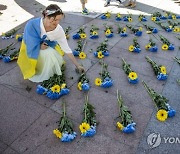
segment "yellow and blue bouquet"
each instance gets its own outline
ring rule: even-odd
[[[85,27],[84,26],[82,27],[78,30],[78,32],[73,35],[73,39],[85,39],[87,37],[85,31]]]
[[[132,16],[132,14],[127,14],[129,15],[123,16],[123,21],[130,22],[132,22],[133,21]]]
[[[151,16],[151,20],[154,21],[160,21],[160,20],[162,16],[160,12],[154,12]]]
[[[161,35],[159,36],[163,44],[162,46],[162,50],[174,50],[175,49],[174,45],[170,43],[168,39]]]
[[[128,36],[126,27],[121,27],[118,23],[117,27],[118,25],[117,33],[122,37],[127,37]]]
[[[150,38],[149,42],[145,47],[146,50],[153,52],[157,52],[158,51],[158,47],[157,47],[155,42],[151,39]]]
[[[111,13],[107,11],[105,14],[104,12],[100,18],[104,20],[105,19],[109,19],[111,17]]]
[[[19,55],[20,49],[19,50],[15,49],[14,51],[7,55],[3,57],[3,62],[8,63],[14,60],[17,60]]]
[[[117,13],[115,19],[117,21],[121,21],[122,19],[122,17],[120,13]]]
[[[141,36],[142,34],[142,27],[136,28],[135,28],[131,25],[126,25],[135,35],[136,36]]]
[[[108,24],[104,24],[105,28],[105,30],[104,30],[106,38],[110,38],[114,36],[113,33],[113,27],[111,26],[106,25]]]
[[[162,22],[154,22],[157,24],[163,29],[167,32],[172,32],[173,28],[172,26],[166,26],[161,23]]]
[[[147,19],[144,15],[140,14],[138,17],[139,21],[143,21],[143,22],[147,21]]]
[[[99,38],[98,32],[99,28],[98,28],[93,25],[91,25],[90,34],[90,38],[93,39]]]
[[[174,33],[175,32],[180,32],[180,30],[179,23],[173,22],[169,20],[168,19],[169,26],[172,27]]]
[[[12,43],[10,44],[4,48],[0,49],[0,59],[2,59],[6,56],[9,51],[14,49],[14,47],[15,43]]]
[[[80,59],[85,59],[87,55],[85,55],[87,54],[83,51],[86,43],[86,41],[80,40],[77,42],[77,48],[73,50],[73,55],[75,56],[79,56]]]
[[[177,15],[171,12],[166,11],[165,13],[165,17],[168,19],[174,19],[172,20],[180,19],[180,15]]]
[[[152,26],[146,25],[148,24],[143,24],[146,29],[147,29],[146,33],[149,34],[154,33],[158,33],[158,29]]]
[[[77,86],[78,90],[83,91],[88,91],[90,89],[89,82],[89,78],[88,80],[85,73],[81,73],[79,78],[78,81],[78,85]]]
[[[71,29],[71,27],[69,25],[65,30],[65,35],[67,40],[68,40],[70,36],[69,37],[69,32]]]
[[[141,51],[139,43],[137,42],[137,38],[134,38],[133,41],[133,45],[132,43],[129,47],[129,51],[131,52],[140,53]]]

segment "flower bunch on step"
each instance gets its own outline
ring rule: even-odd
[[[143,24],[147,30],[146,33],[149,34],[154,33],[158,33],[158,29],[152,26],[146,25],[148,24]]]
[[[96,114],[94,110],[95,108],[90,104],[88,99],[88,95],[86,95],[85,98],[85,102],[83,110],[84,117],[82,122],[79,126],[80,132],[81,132],[81,136],[86,137],[91,137],[95,135],[96,133]]]
[[[15,39],[19,42],[21,42],[23,38],[23,34],[16,34],[16,35]]]
[[[85,27],[84,26],[82,27],[78,30],[78,32],[73,35],[73,39],[81,39],[79,38],[84,39],[86,38]]]
[[[132,52],[140,53],[141,51],[139,43],[137,42],[137,38],[134,38],[133,41],[133,45],[132,43],[129,47],[129,51]]]
[[[88,91],[90,89],[89,82],[89,78],[88,80],[85,73],[81,73],[79,78],[78,81],[78,85],[77,86],[78,90],[83,91]]]
[[[63,114],[60,118],[58,128],[53,130],[53,134],[59,139],[61,140],[59,141],[66,142],[70,142],[74,140],[77,135],[77,133],[73,131],[73,124],[69,118],[68,118],[66,114],[65,104],[63,101]]]
[[[14,60],[17,60],[19,55],[20,49],[19,50],[15,50],[11,53],[10,54],[3,57],[3,62],[8,63]]]
[[[132,115],[130,111],[127,107],[128,106],[125,106],[122,98],[117,89],[117,99],[119,111],[119,114],[118,118],[121,118],[119,119],[121,120],[116,123],[117,124],[117,128],[123,132],[128,134],[131,133],[135,132],[135,128],[136,124],[137,123],[133,122]]]
[[[2,39],[5,39],[14,38],[14,34],[16,34],[19,29],[20,29],[22,28],[15,29],[15,28],[9,31],[10,32],[2,33]]]
[[[150,38],[149,42],[145,47],[146,50],[153,52],[157,52],[158,48],[156,45],[156,43],[151,39]]]
[[[154,12],[151,16],[151,20],[154,21],[160,21],[161,17],[162,16],[160,12]]]
[[[101,19],[109,19],[111,17],[111,13],[107,11],[108,12],[103,13],[101,17]]]
[[[141,36],[142,34],[142,27],[137,28],[133,28],[132,25],[126,25],[135,35],[136,36]]]
[[[68,94],[70,90],[67,87],[65,80],[65,66],[63,65],[61,69],[62,73],[62,75],[59,75],[55,74],[47,80],[43,81],[40,85],[37,86],[36,92],[41,95],[45,95],[49,98],[53,100],[56,99],[58,99],[64,95],[67,95]]]
[[[164,25],[160,22],[156,22],[156,24],[157,24],[163,29],[167,32],[172,32],[173,29],[172,26],[166,26]]]
[[[132,16],[132,14],[127,14],[129,15],[123,16],[123,21],[130,22],[132,22],[133,21]]]
[[[156,108],[157,108],[157,112],[156,117],[159,121],[163,122],[164,121],[169,117],[171,117],[175,116],[176,112],[167,102],[169,101],[168,99],[160,94],[159,94],[152,89],[143,81],[142,82],[143,84],[151,98],[155,104]]]
[[[126,74],[128,78],[129,83],[134,84],[138,83],[139,80],[138,77],[137,73],[131,70],[130,64],[127,64],[125,60],[122,58],[123,63],[122,67],[123,65],[123,69]]]
[[[80,59],[85,59],[86,57],[86,53],[83,51],[86,44],[86,41],[80,40],[77,42],[77,48],[73,50],[73,55],[75,56],[79,56]]]
[[[69,37],[69,32],[71,29],[71,27],[69,25],[65,30],[65,35],[67,40],[68,40],[70,36]]]
[[[101,78],[96,78],[95,81],[95,85],[98,86],[105,88],[108,88],[112,86],[113,85],[113,81],[108,70],[107,71],[108,66],[105,62],[104,64],[104,61],[100,61],[101,67],[101,72],[99,73],[100,77]]]
[[[94,52],[94,56],[99,58],[100,59],[104,58],[104,56],[109,56],[109,52],[107,48],[107,41],[109,40],[105,39],[100,45],[101,46],[98,46],[96,51]]]
[[[99,38],[98,32],[99,28],[93,25],[91,25],[90,34],[90,38],[93,39]]]
[[[157,65],[155,61],[151,60],[147,55],[146,57],[147,63],[148,61],[151,65],[153,69],[155,75],[156,75],[158,80],[166,80],[168,76],[166,71],[166,67],[162,65]]]
[[[116,22],[117,21],[121,21],[122,19],[122,17],[120,13],[117,13],[115,17]]]
[[[12,47],[16,44],[14,43],[12,43],[10,44],[4,48],[2,49],[0,49],[0,59],[3,59],[7,54],[9,50],[12,50],[16,48]]]
[[[104,30],[106,38],[110,38],[113,37],[113,27],[111,26],[106,25],[108,24],[104,24],[105,28],[105,30]]]
[[[180,32],[180,31],[179,23],[180,25],[179,21],[178,23],[170,21],[171,20],[168,20],[169,25],[171,28],[172,26],[173,32]]]
[[[172,20],[180,19],[180,15],[177,15],[171,12],[165,11],[165,17],[169,19],[174,19]]]
[[[159,36],[161,41],[162,41],[163,45],[162,46],[162,50],[174,50],[175,46],[174,48],[174,45],[169,42],[169,40],[161,35]]]
[[[140,21],[144,21],[143,22],[147,21],[147,19],[144,15],[140,14],[138,17],[139,22]]]
[[[126,27],[121,27],[118,23],[117,27],[118,25],[117,33],[122,37],[127,37],[128,36]]]

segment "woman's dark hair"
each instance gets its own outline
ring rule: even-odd
[[[42,13],[43,17],[48,16],[46,17],[50,17],[48,18],[54,17],[54,18],[58,15],[64,15],[64,14],[58,5],[54,4],[52,4],[46,7],[46,8]]]

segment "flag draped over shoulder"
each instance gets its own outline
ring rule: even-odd
[[[37,60],[39,55],[41,43],[45,42],[51,47],[58,51],[57,52],[63,56],[64,54],[64,53],[59,46],[56,41],[53,41],[45,40],[47,36],[45,34],[41,39],[41,33],[40,24],[41,18],[37,18],[29,21],[26,25],[24,30],[23,39],[21,46],[19,55],[18,60],[17,62],[20,68],[25,79],[31,78],[34,74],[35,76],[36,70]]]

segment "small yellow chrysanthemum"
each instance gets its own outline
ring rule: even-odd
[[[123,32],[127,32],[125,31],[127,30],[125,26],[123,29]]]
[[[176,19],[176,15],[172,15],[172,19],[175,20]]]
[[[147,34],[151,34],[153,32],[151,31],[146,31]]]
[[[86,58],[86,54],[84,52],[80,52],[79,57],[81,59],[85,59]]]
[[[56,135],[57,138],[61,138],[62,137],[62,133],[57,129],[55,129],[54,131],[53,129],[53,134]]]
[[[79,128],[81,132],[81,133],[85,133],[86,131],[90,129],[90,125],[87,123],[82,123],[79,127]]]
[[[17,41],[18,38],[22,36],[23,35],[17,34],[16,33],[16,37],[15,37]]]
[[[175,32],[179,32],[179,28],[177,27],[175,27],[173,31]]]
[[[106,15],[105,16],[108,18],[112,17],[110,16],[112,15],[108,12],[104,14]]]
[[[152,21],[156,21],[156,17],[152,17],[151,19]]]
[[[95,85],[100,86],[102,82],[103,81],[99,78],[96,78],[95,81]]]
[[[132,22],[133,20],[130,16],[128,19],[129,22]]]
[[[98,58],[101,59],[104,57],[104,56],[100,50],[98,53]]]
[[[129,51],[132,52],[133,52],[134,48],[134,46],[132,45],[129,46]]]
[[[148,43],[145,47],[146,51],[147,50],[152,47],[151,46],[150,43],[149,45]]]
[[[139,27],[139,31],[142,31],[144,29],[141,27]]]
[[[105,35],[107,35],[111,34],[111,30],[109,29],[108,28],[105,32]]]
[[[82,90],[82,83],[80,82],[78,82],[78,86],[77,86],[79,90]]]
[[[164,16],[167,17],[168,17],[168,14],[166,12]]]
[[[138,21],[142,21],[142,17],[137,18],[140,20]]]
[[[86,34],[85,33],[81,33],[80,36],[83,40],[84,39],[86,38]]]
[[[162,46],[162,50],[168,50],[168,45],[167,44],[163,44]]]
[[[128,76],[131,80],[134,80],[138,78],[138,76],[136,72],[130,72]]]
[[[98,32],[97,31],[93,31],[92,35],[98,35]]]
[[[116,16],[119,18],[121,18],[121,14],[119,13],[118,12]]]
[[[123,130],[124,126],[119,122],[117,122],[117,127],[121,130]]]
[[[166,67],[164,66],[162,66],[160,67],[161,73],[166,74]]]
[[[63,89],[67,86],[66,85],[64,82],[61,86],[61,89]]]
[[[51,87],[51,91],[54,92],[59,93],[61,89],[62,88],[58,85],[53,85],[55,86]]]
[[[160,109],[157,113],[157,115],[156,116],[159,121],[163,122],[167,119],[168,115],[167,111],[162,109]]]

